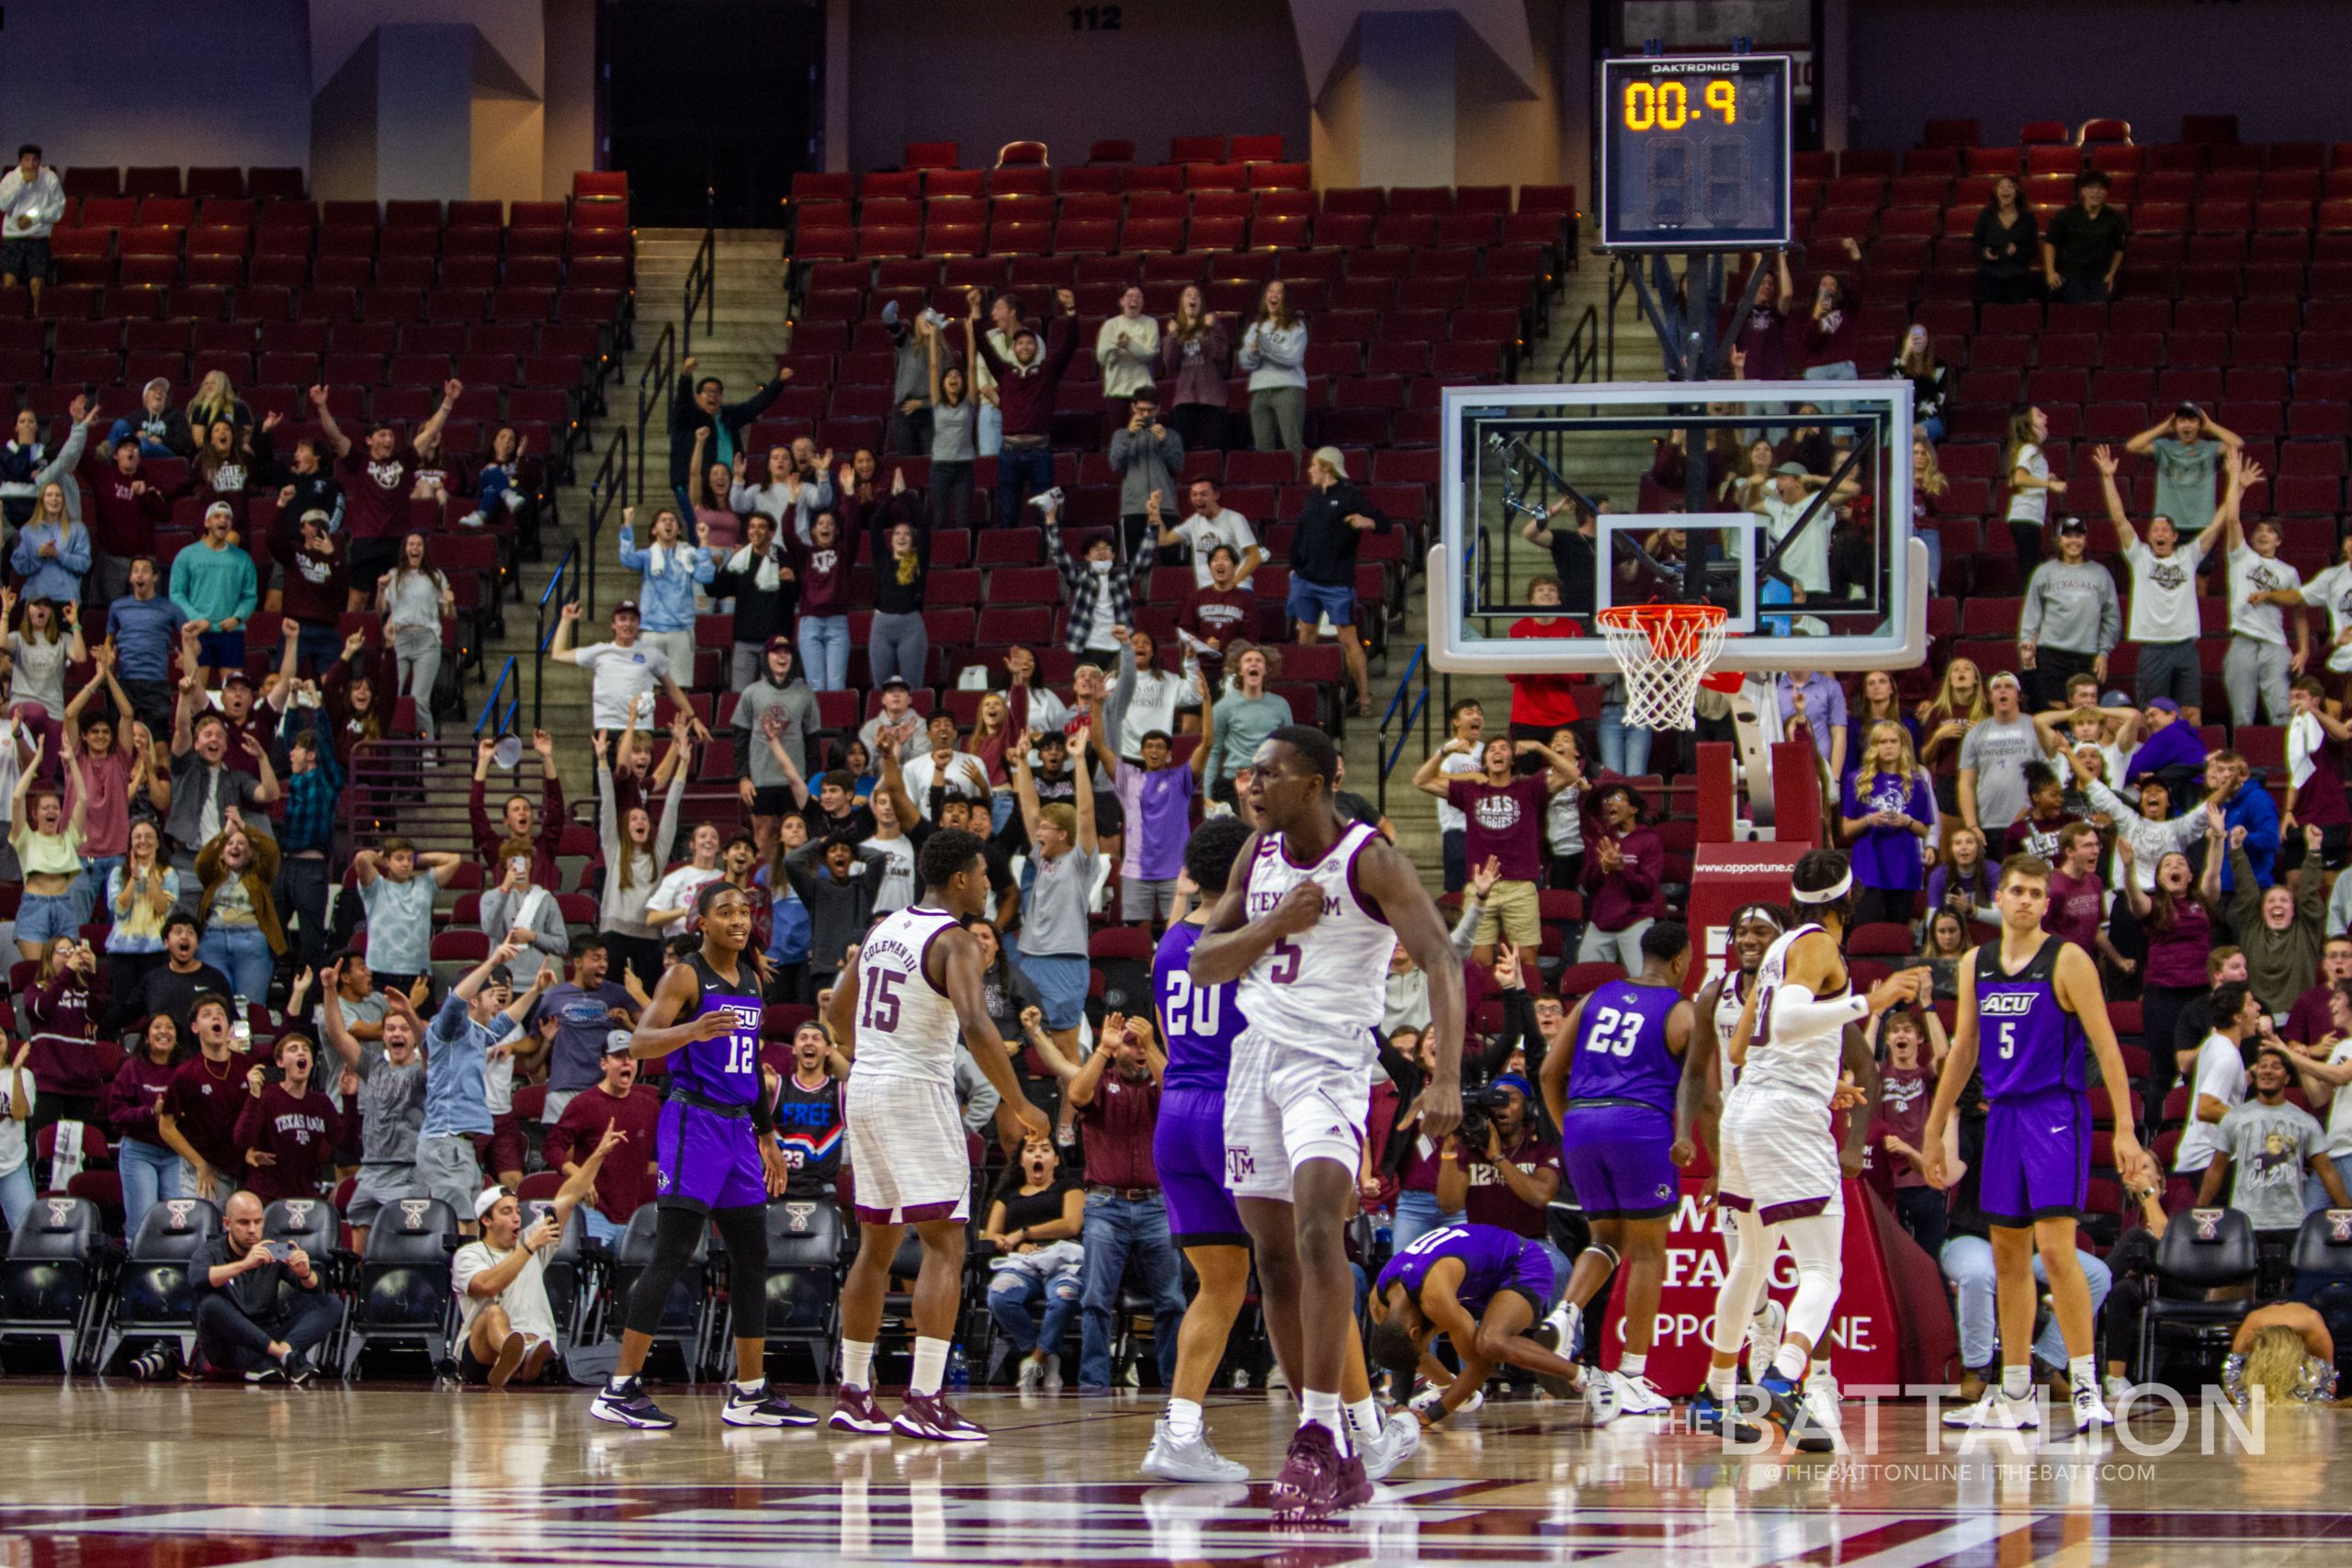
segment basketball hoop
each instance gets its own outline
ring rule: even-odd
[[[1695,695],[1702,678],[1714,690],[1723,680],[1736,692],[1743,677],[1732,672],[1718,678],[1708,673],[1723,644],[1728,611],[1718,605],[1700,603],[1608,606],[1596,615],[1625,679],[1624,724],[1659,730],[1688,729],[1693,726]]]

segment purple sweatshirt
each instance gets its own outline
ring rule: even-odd
[[[2177,719],[2147,739],[2132,758],[2125,770],[2125,784],[2132,784],[2148,774],[2176,766],[2202,767],[2209,753],[2197,728]]]

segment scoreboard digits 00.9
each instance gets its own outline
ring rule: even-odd
[[[1601,66],[1600,208],[1602,245],[1625,249],[1774,248],[1791,241],[1790,166],[1792,61],[1779,54],[1718,57],[1645,57],[1606,60]]]

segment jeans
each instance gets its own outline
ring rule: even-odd
[[[2089,304],[2109,302],[2112,295],[2104,276],[2098,275],[2062,276],[2061,288],[2053,299],[2053,302],[2068,304]]]
[[[627,1227],[612,1220],[592,1206],[582,1204],[579,1209],[588,1237],[608,1248],[616,1248],[625,1235]]]
[[[258,1320],[245,1314],[228,1293],[214,1292],[199,1298],[194,1318],[198,1345],[207,1365],[232,1372],[254,1371],[272,1362],[267,1348],[274,1339],[288,1345],[290,1363],[327,1338],[341,1321],[338,1303],[322,1290],[291,1292],[275,1314]]]
[[[875,615],[869,634],[868,655],[872,682],[877,689],[894,676],[904,679],[911,687],[924,687],[929,648],[924,620],[920,613],[883,613]]]
[[[1110,1347],[1114,1322],[1119,1314],[1121,1288],[1131,1251],[1138,1257],[1138,1292],[1152,1301],[1157,1356],[1162,1385],[1171,1386],[1177,1360],[1179,1330],[1185,1307],[1179,1260],[1170,1236],[1164,1199],[1159,1196],[1131,1201],[1105,1191],[1088,1193],[1082,1239],[1084,1250],[1080,1386],[1103,1389],[1111,1384]]]
[[[124,678],[119,682],[130,702],[134,716],[146,725],[152,736],[158,739],[168,740],[173,729],[173,708],[176,690],[171,682],[164,680],[146,681]]]
[[[815,692],[845,690],[851,643],[847,615],[804,616],[799,620],[797,633],[801,671]]]
[[[1392,1230],[1392,1255],[1403,1252],[1419,1237],[1441,1226],[1464,1223],[1464,1215],[1459,1212],[1449,1213],[1440,1208],[1433,1192],[1408,1189],[1400,1190],[1396,1201]]]
[[[192,1195],[186,1182],[186,1167],[179,1156],[169,1148],[142,1140],[127,1138],[117,1145],[118,1168],[123,1191],[127,1238],[136,1239],[144,1214],[158,1200],[185,1198]]]
[[[231,978],[233,995],[253,1001],[266,1000],[275,966],[275,955],[266,936],[258,927],[209,925],[199,937],[198,959],[216,967]]]
[[[1048,1282],[1017,1269],[1003,1269],[992,1276],[988,1294],[988,1307],[999,1329],[1022,1356],[1036,1351],[1054,1355],[1065,1342],[1069,1325],[1080,1310],[1082,1288],[1075,1271],[1059,1272]],[[1042,1322],[1031,1314],[1042,1303]]]
[[[999,789],[992,792],[989,809],[991,836],[1001,832],[1015,812],[1016,797],[1012,791]]]
[[[1053,459],[1049,446],[1018,446],[1007,445],[999,452],[994,520],[996,526],[1012,526],[1024,524],[1022,510],[1030,498],[1053,487]]]
[[[328,951],[327,908],[330,887],[329,863],[326,859],[289,856],[280,863],[280,902],[283,915],[295,922],[293,946],[298,968],[322,964]]]
[[[83,871],[70,888],[67,897],[72,900],[78,925],[92,924],[93,913],[105,906],[104,894],[111,873],[124,863],[124,857],[118,855],[85,860]],[[107,920],[101,923],[112,924],[112,915],[108,908]]]
[[[15,1168],[0,1175],[0,1218],[5,1218],[7,1229],[12,1236],[20,1228],[36,1198],[30,1162],[28,1158]]]
[[[1643,967],[1641,940],[1654,920],[1645,917],[1618,932],[1601,931],[1597,926],[1588,923],[1582,933],[1577,956],[1577,963],[1616,962],[1630,975],[1637,975]]]
[[[2224,658],[2223,679],[2231,709],[2233,728],[2255,724],[2257,697],[2269,725],[2285,726],[2289,721],[2289,647],[2239,635],[2232,638]]]
[[[2304,1185],[2306,1213],[2332,1207],[2332,1202],[2324,1188],[2315,1177],[2307,1176]],[[2332,1157],[2340,1179],[2352,1185],[2352,1155],[2338,1155]]]
[[[1954,1235],[1943,1244],[1940,1260],[1943,1274],[1955,1287],[1958,1332],[1962,1367],[1982,1369],[1991,1364],[1997,1337],[1996,1279],[1992,1246],[1985,1237]],[[2109,1293],[2113,1277],[2107,1264],[2090,1253],[2076,1251],[2088,1289],[2094,1319]],[[2051,1366],[2064,1369],[2068,1359],[2060,1325],[2054,1315],[2032,1347],[2033,1354]],[[2038,1251],[2032,1260],[2032,1274],[2037,1284],[2046,1289],[2049,1276]]]
[[[1654,732],[1645,727],[1626,725],[1623,721],[1625,709],[1623,704],[1604,704],[1600,714],[1599,741],[1603,767],[1630,777],[1646,773]]]
[[[1287,450],[1296,453],[1304,450],[1304,427],[1306,396],[1304,387],[1273,387],[1256,389],[1250,393],[1250,419],[1254,448],[1261,451]]]
[[[976,447],[978,457],[996,457],[1001,452],[1002,434],[1002,418],[1001,409],[996,403],[983,400],[978,408],[976,424]]]
[[[342,640],[335,623],[312,624],[297,623],[298,668],[316,678],[322,676],[339,656]]]
[[[970,525],[974,486],[974,464],[967,460],[933,461],[927,499],[930,518],[934,527],[944,525],[960,529]]]

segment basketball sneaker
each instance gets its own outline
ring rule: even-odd
[[[2077,1435],[2086,1434],[2098,1428],[2111,1427],[2116,1424],[2113,1414],[2102,1400],[2097,1388],[2086,1382],[2074,1390],[2073,1398],[2074,1427]]]
[[[1805,1410],[1801,1387],[1774,1371],[1762,1379],[1758,1386],[1764,1398],[1769,1419],[1783,1432],[1800,1452],[1827,1452],[1836,1450],[1834,1435],[1819,1427]]]
[[[1622,1373],[1610,1374],[1618,1384],[1618,1414],[1622,1416],[1645,1416],[1670,1414],[1672,1403],[1657,1390],[1645,1374],[1626,1375]]]
[[[730,1426],[773,1427],[814,1426],[818,1419],[815,1414],[799,1407],[782,1393],[773,1392],[765,1381],[749,1390],[731,1383],[722,1413],[722,1421]]]
[[[836,1404],[826,1424],[834,1429],[863,1434],[887,1434],[892,1430],[892,1422],[881,1412],[870,1389],[843,1384],[838,1388]]]
[[[1758,1385],[1770,1371],[1785,1332],[1786,1312],[1781,1303],[1768,1300],[1764,1307],[1750,1318],[1746,1338],[1747,1382]]]
[[[675,1419],[660,1409],[644,1391],[640,1377],[608,1380],[592,1402],[591,1415],[597,1419],[634,1428],[662,1430],[675,1427]]]
[[[900,1413],[889,1426],[898,1434],[925,1440],[955,1443],[985,1441],[989,1435],[985,1427],[962,1416],[945,1399],[944,1393],[926,1395],[909,1392],[905,1396]]]
[[[1270,1502],[1275,1517],[1282,1522],[1314,1522],[1326,1518],[1341,1508],[1344,1462],[1338,1453],[1334,1435],[1318,1421],[1301,1425],[1289,1446],[1283,1467],[1271,1486]],[[1361,1465],[1354,1472],[1355,1480],[1362,1482]]]
[[[1581,1349],[1583,1327],[1580,1308],[1565,1300],[1542,1322],[1537,1337],[1540,1342],[1543,1329],[1552,1330],[1556,1337],[1552,1348],[1561,1359],[1572,1361],[1577,1359]]]
[[[1214,1449],[1204,1429],[1185,1439],[1172,1437],[1164,1416],[1155,1421],[1154,1437],[1140,1467],[1145,1474],[1164,1481],[1186,1483],[1233,1483],[1248,1481],[1248,1467],[1219,1455]]]
[[[1719,1401],[1712,1392],[1702,1387],[1688,1406],[1691,1430],[1696,1434],[1724,1438],[1747,1446],[1760,1442],[1767,1434],[1742,1406],[1743,1400],[1752,1403],[1758,1398],[1752,1386],[1745,1393],[1737,1393],[1727,1402]]]
[[[1842,1429],[1841,1392],[1833,1377],[1824,1374],[1808,1380],[1802,1403],[1805,1415],[1816,1427],[1833,1433]]]
[[[1974,1403],[1946,1412],[1941,1420],[1946,1428],[1958,1430],[2027,1431],[2037,1430],[2041,1420],[2038,1407],[2031,1394],[2020,1399],[2009,1399],[1996,1384],[1988,1388],[1983,1397]]]
[[[1045,1374],[1045,1360],[1042,1355],[1034,1351],[1023,1358],[1019,1366],[1016,1388],[1023,1393],[1036,1392],[1042,1389]]]
[[[1418,1451],[1421,1438],[1420,1421],[1409,1411],[1398,1411],[1389,1416],[1377,1435],[1370,1439],[1359,1438],[1354,1445],[1369,1481],[1382,1481]]]

